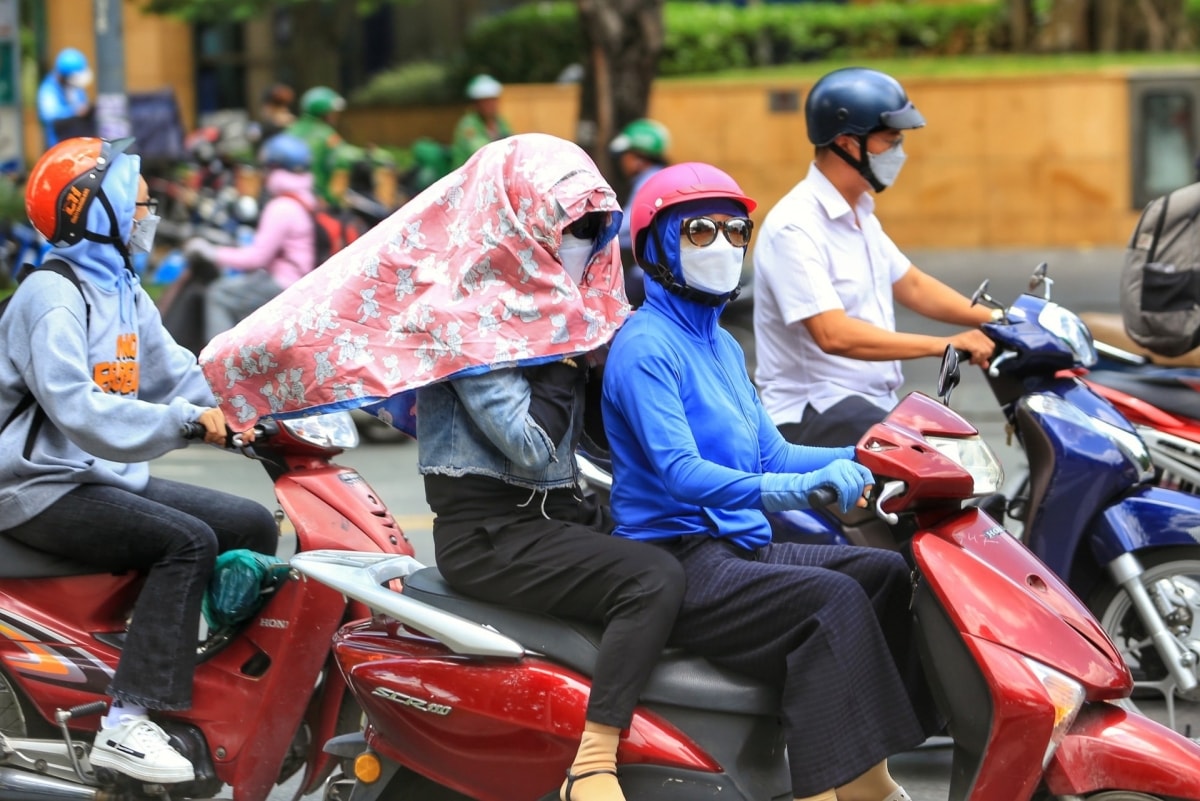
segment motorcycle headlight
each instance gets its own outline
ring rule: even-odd
[[[1047,766],[1054,753],[1065,737],[1079,712],[1085,699],[1085,693],[1081,684],[1066,675],[1028,657],[1021,657],[1030,672],[1039,680],[1045,690],[1048,702],[1054,707],[1055,715],[1053,729],[1043,759],[1043,769]]]
[[[1093,366],[1097,361],[1097,356],[1090,331],[1078,316],[1066,309],[1054,303],[1046,303],[1038,316],[1038,323],[1049,332],[1054,335],[1067,346],[1079,364],[1086,367]]]
[[[968,471],[974,480],[974,495],[985,495],[999,491],[1004,482],[1004,473],[999,461],[990,447],[978,436],[963,438],[926,437],[926,441],[942,454]]]
[[[359,435],[350,413],[346,411],[339,411],[325,414],[280,420],[280,425],[288,430],[295,437],[320,447],[353,448],[359,444]]]

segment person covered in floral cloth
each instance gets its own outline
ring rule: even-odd
[[[611,536],[611,517],[582,493],[573,452],[583,433],[585,396],[599,387],[589,374],[590,354],[605,345],[628,313],[616,240],[621,215],[614,193],[585,153],[572,143],[545,134],[524,134],[483,146],[467,163],[427,189],[385,221],[209,345],[200,357],[230,416],[248,426],[258,414],[367,404],[401,424],[415,397],[419,466],[434,519],[437,566],[452,588],[480,599],[604,625],[580,745],[559,792],[564,801],[623,801],[616,768],[617,746],[671,630],[684,591],[682,570],[676,558],[655,546]]]

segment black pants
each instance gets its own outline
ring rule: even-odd
[[[856,444],[871,426],[883,420],[889,412],[860,396],[849,396],[823,412],[819,412],[811,405],[806,407],[800,423],[786,423],[778,427],[782,436],[791,443],[814,446],[841,447]]]
[[[604,629],[594,672],[587,714],[588,721],[620,728],[628,727],[639,696],[666,643],[684,592],[684,575],[679,561],[663,549],[609,535],[610,526],[594,507],[582,506],[565,490],[549,494],[543,507],[540,493],[523,509],[506,509],[502,515],[469,520],[438,514],[433,529],[438,569],[455,590],[488,601],[604,625]]]
[[[278,544],[278,530],[271,512],[256,502],[227,493],[153,477],[141,494],[103,485],[81,485],[28,522],[6,531],[7,535],[31,547],[114,571],[143,570],[148,573],[135,605],[133,618],[109,693],[113,698],[153,709],[178,710],[190,708],[202,599],[219,553],[239,547],[274,555]]]
[[[782,716],[795,798],[806,797],[845,784],[893,754],[913,748],[938,729],[937,713],[922,672],[911,625],[909,569],[899,552],[849,546],[776,543],[750,553],[718,538],[690,537],[665,547],[681,559],[687,578],[687,590],[671,641],[712,661],[782,688]]]

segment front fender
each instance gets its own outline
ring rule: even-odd
[[[1166,727],[1140,715],[1134,714],[1108,703],[1094,703],[1085,706],[1054,755],[1045,773],[1045,784],[1053,796],[1080,796],[1101,790],[1124,790],[1180,799],[1200,799],[1200,745]]]
[[[1120,502],[1109,507],[1098,517],[1092,529],[1091,544],[1094,556],[1100,565],[1107,565],[1119,556],[1149,548],[1177,545],[1195,545],[1200,543],[1200,496],[1148,486],[1138,488]]]
[[[1046,768],[1045,783],[1051,795],[1086,795],[1098,790],[1126,790],[1178,799],[1200,799],[1200,745],[1148,718],[1104,702],[1084,706]]]

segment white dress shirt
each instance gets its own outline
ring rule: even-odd
[[[847,396],[858,394],[889,411],[897,402],[896,390],[903,381],[899,361],[866,361],[828,354],[819,347],[802,321],[824,312],[841,309],[849,316],[888,330],[896,330],[892,285],[903,277],[912,264],[884,232],[874,212],[874,198],[865,192],[854,210],[813,163],[807,175],[768,214],[757,236],[754,251],[754,323],[757,359],[755,378],[764,405],[776,425],[800,422],[807,404],[822,412]]]

